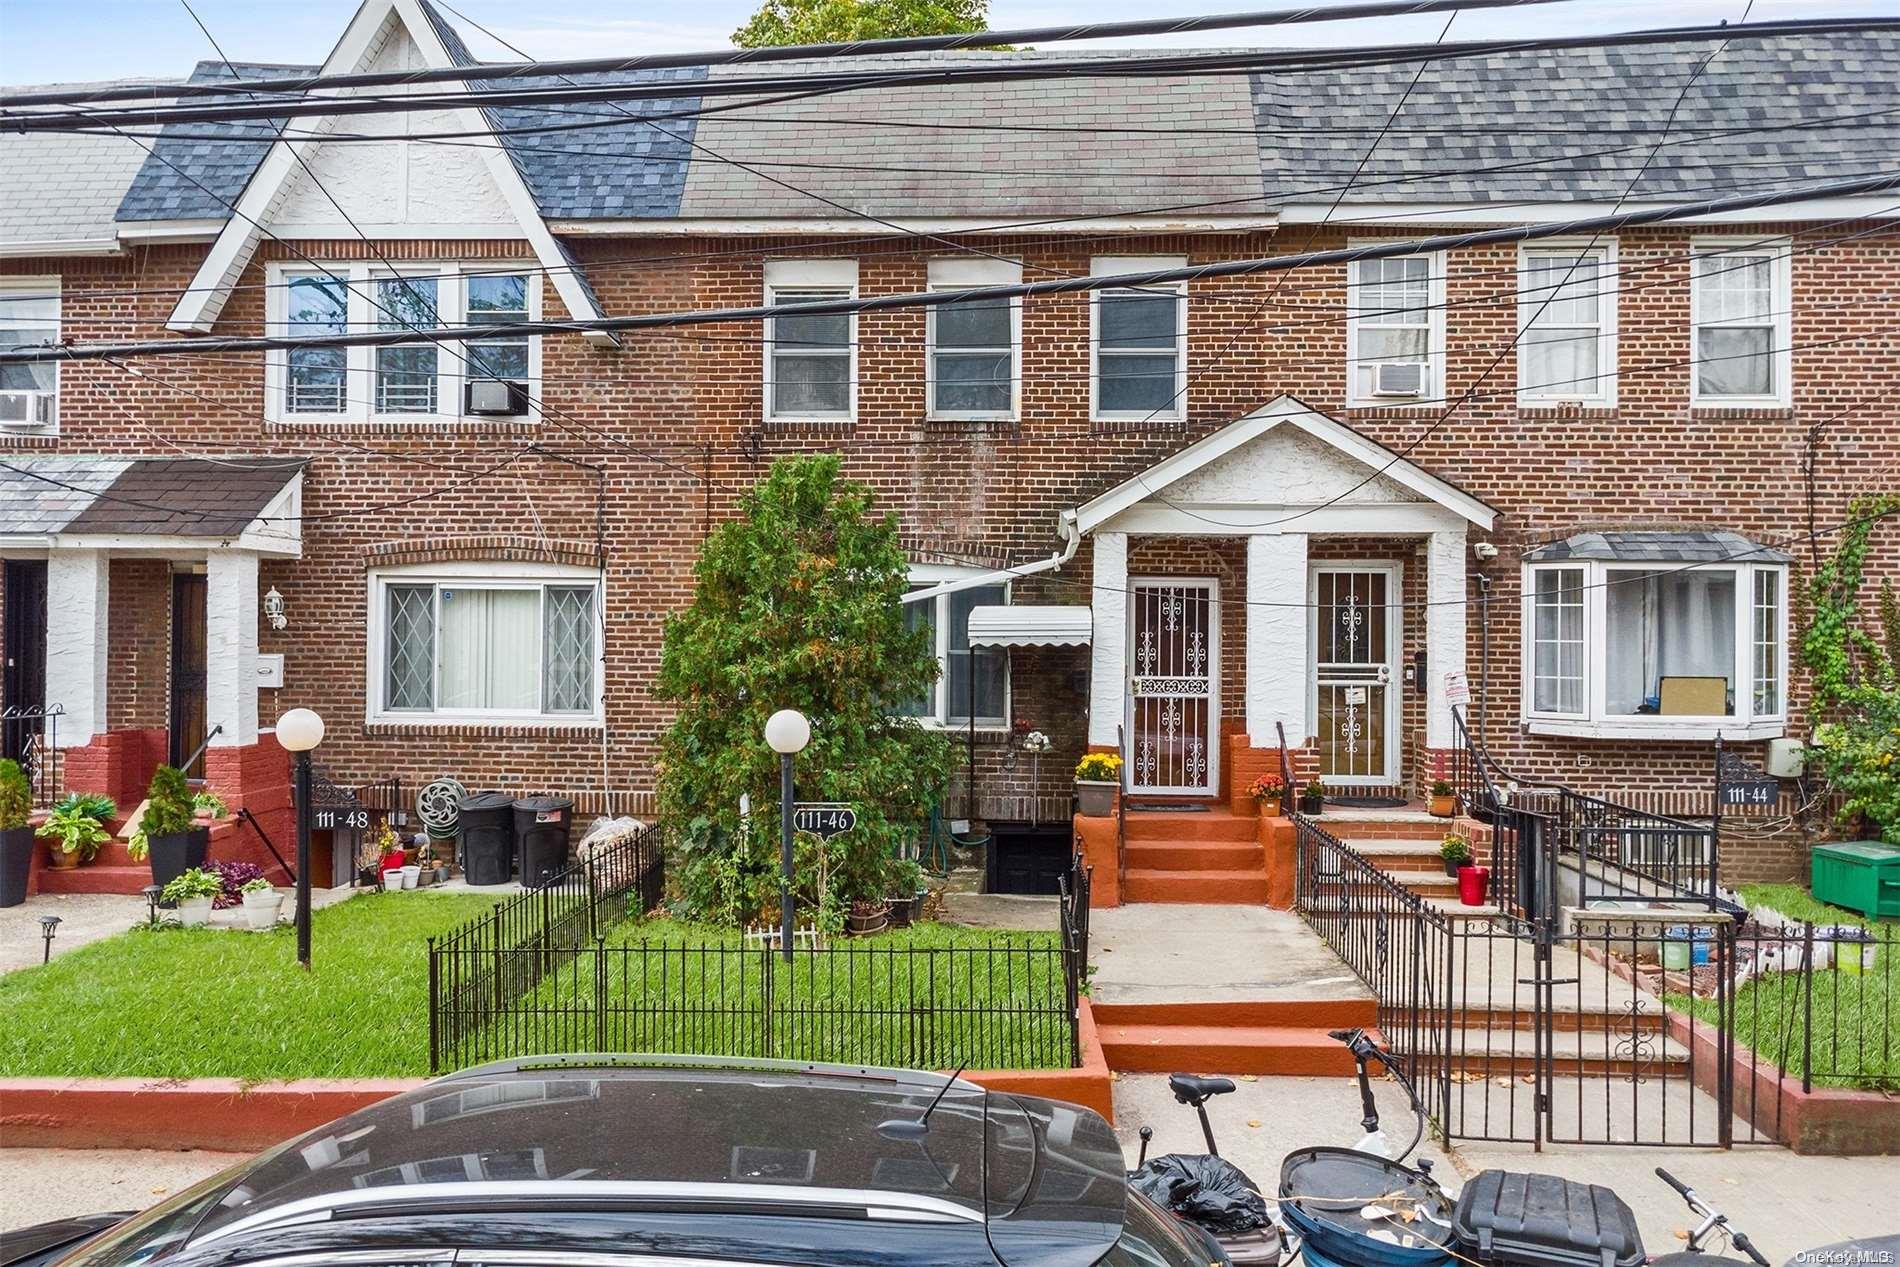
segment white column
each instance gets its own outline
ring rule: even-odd
[[[1303,746],[1310,734],[1306,708],[1312,670],[1308,649],[1308,614],[1306,610],[1308,539],[1304,533],[1249,536],[1247,548],[1246,690],[1246,724],[1250,742],[1254,747],[1278,747],[1277,721],[1284,726],[1289,747]]]
[[[1088,741],[1092,745],[1116,746],[1125,711],[1127,615],[1127,534],[1110,532],[1093,535],[1091,686]]]
[[[1446,750],[1455,746],[1454,727],[1446,690],[1446,675],[1467,672],[1467,586],[1466,533],[1463,527],[1432,532],[1428,538],[1425,628],[1427,689],[1427,747]]]
[[[109,557],[106,551],[53,549],[48,557],[46,678],[45,703],[65,710],[56,729],[60,748],[82,747],[107,730],[107,689],[109,590]]]
[[[207,728],[221,725],[223,729],[210,740],[213,746],[247,746],[257,741],[258,715],[258,680],[257,675],[259,599],[258,589],[259,557],[247,551],[213,550],[208,557],[206,594]]]

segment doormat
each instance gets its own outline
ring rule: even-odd
[[[1371,809],[1402,808],[1408,804],[1407,798],[1396,796],[1368,795],[1350,796],[1330,795],[1325,798],[1328,805],[1344,808],[1364,808]]]
[[[1182,803],[1129,800],[1130,811],[1158,811],[1178,813],[1207,812],[1211,807],[1205,802]]]

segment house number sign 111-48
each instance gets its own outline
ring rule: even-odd
[[[857,826],[857,812],[854,806],[847,803],[797,802],[793,810],[793,825],[796,830],[813,834],[825,839],[847,832]]]
[[[313,827],[318,830],[366,830],[369,825],[369,812],[365,809],[317,809],[313,816]]]

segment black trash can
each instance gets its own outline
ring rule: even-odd
[[[458,803],[458,828],[461,839],[462,863],[467,881],[472,886],[500,885],[509,882],[514,860],[514,833],[510,815],[514,801],[509,795],[497,792],[485,792],[463,797]]]
[[[514,832],[518,866],[522,884],[539,887],[567,865],[573,808],[572,799],[538,796],[513,801]]]

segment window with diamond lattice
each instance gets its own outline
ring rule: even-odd
[[[543,672],[543,709],[548,712],[589,712],[592,708],[594,622],[592,589],[573,587],[548,588],[544,599]]]
[[[391,586],[389,590],[387,706],[392,709],[429,710],[434,707],[434,643],[435,639],[434,590],[432,586]]]

